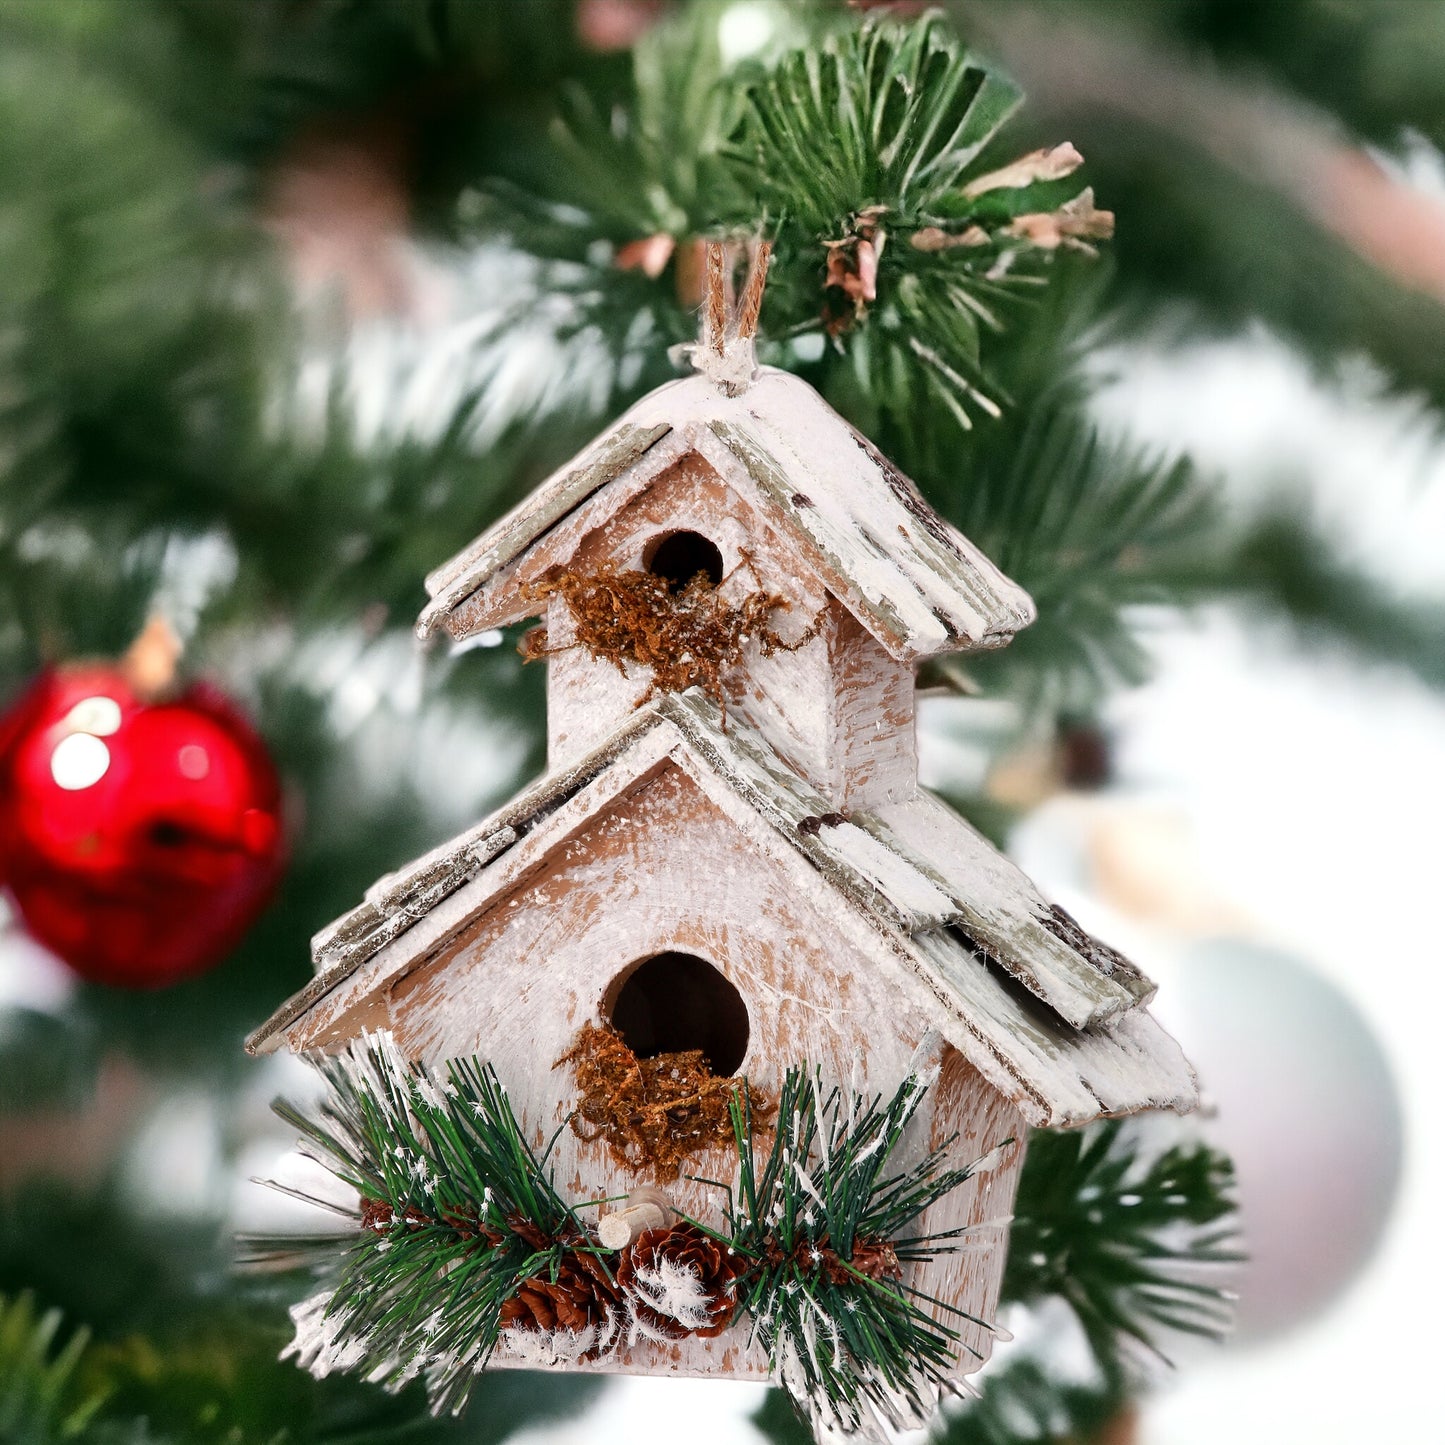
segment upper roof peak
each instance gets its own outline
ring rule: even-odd
[[[696,452],[787,536],[821,581],[892,656],[909,661],[953,650],[1001,646],[1035,617],[1031,598],[927,505],[916,487],[801,378],[764,366],[735,395],[704,372],[661,386],[649,394],[474,543],[425,579],[432,600],[418,621],[423,638],[443,629],[457,638],[536,614],[541,609],[507,584],[514,569],[541,540],[585,507],[592,507],[596,526],[681,457]]]
[[[999,646],[1034,618],[1032,599],[927,505],[915,486],[805,382],[789,373],[756,365],[754,343],[770,253],[767,242],[750,243],[747,278],[736,291],[728,247],[718,241],[707,246],[700,340],[687,350],[697,374],[654,390],[471,546],[425,579],[432,599],[417,627],[424,638],[442,627],[456,638],[541,612],[535,590],[513,584],[529,553],[555,535],[566,552],[570,534],[597,530],[658,476],[691,452],[699,454],[725,483],[748,500],[793,546],[799,559],[895,659],[911,661],[944,651]]]

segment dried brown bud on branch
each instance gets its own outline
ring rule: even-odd
[[[1007,229],[1009,234],[1049,251],[1064,245],[1092,253],[1093,248],[1086,243],[1092,240],[1107,239],[1114,234],[1115,213],[1095,208],[1093,188],[1086,189],[1053,212],[1024,214],[1014,218]]]
[[[1036,150],[999,169],[976,178],[964,188],[963,194],[968,200],[999,189],[1019,189],[1038,182],[1062,179],[1074,172],[1083,162],[1083,156],[1071,143],[1065,142],[1053,147]]]

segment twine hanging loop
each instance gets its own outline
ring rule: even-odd
[[[746,244],[748,267],[740,294],[735,285],[735,265],[740,249],[736,242],[716,241],[706,242],[701,339],[692,354],[695,367],[730,395],[738,395],[750,385],[757,373],[754,346],[771,251],[771,243],[756,238]]]

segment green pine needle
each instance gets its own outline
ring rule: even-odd
[[[63,1345],[57,1344],[61,1328],[61,1311],[54,1309],[39,1313],[32,1295],[26,1293],[10,1299],[0,1294],[0,1442],[35,1445],[83,1439],[90,1422],[105,1403],[105,1392],[86,1392],[78,1377],[78,1370],[90,1340],[87,1330],[75,1330]]]
[[[1231,1298],[1225,1287],[1230,1268],[1241,1260],[1231,1165],[1227,1157],[1201,1143],[1181,1143],[1151,1152],[1137,1125],[1108,1120],[1083,1131],[1033,1134],[1021,1182],[1002,1298],[1030,1305],[1051,1297],[1065,1300],[1078,1319],[1105,1381],[1123,1381],[1141,1352],[1163,1359],[1171,1334],[1221,1338],[1232,1322]]]
[[[936,1389],[957,1369],[959,1331],[934,1319],[923,1306],[937,1302],[902,1284],[891,1271],[869,1274],[857,1267],[868,1247],[885,1241],[899,1264],[924,1263],[957,1248],[961,1230],[925,1235],[909,1233],[924,1211],[972,1176],[973,1169],[945,1167],[950,1141],[906,1169],[892,1166],[892,1156],[929,1085],[929,1076],[913,1072],[889,1100],[860,1098],[852,1088],[824,1090],[818,1075],[794,1068],[783,1078],[772,1145],[765,1159],[758,1158],[745,1102],[734,1099],[733,1112],[740,1164],[736,1197],[728,1213],[732,1247],[754,1262],[739,1298],[771,1360],[775,1375],[818,1428],[868,1432],[923,1424],[931,1412]],[[830,1251],[844,1266],[828,1269]],[[946,1305],[958,1319],[973,1319]]]
[[[820,239],[832,238],[846,218],[871,207],[885,207],[889,217],[908,227],[957,220],[964,209],[963,186],[981,152],[1019,103],[1022,95],[1013,83],[968,55],[945,23],[937,16],[906,24],[874,18],[788,53],[748,91],[741,123],[726,153],[753,190],[756,215],[786,215],[799,229]]]

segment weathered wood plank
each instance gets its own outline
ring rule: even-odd
[[[1135,1008],[1092,1030],[1071,1030],[1025,989],[996,972],[948,933],[940,932],[898,937],[897,948],[916,962],[920,976],[948,1003],[954,1026],[945,1036],[1005,1095],[1015,1100],[1031,1126],[1069,1128],[1102,1116],[1128,1114],[1147,1109],[1191,1110],[1197,1103],[1197,1083],[1178,1045],[1143,1008]]]
[[[1100,945],[1074,923],[1070,930],[1025,874],[938,797],[921,789],[904,801],[883,804],[859,818],[860,824],[897,849],[947,893],[957,909],[951,922],[1075,1028],[1092,1027],[1146,1000],[1153,988],[1121,955]]]
[[[433,599],[418,620],[417,635],[426,638],[485,581],[512,562],[540,536],[557,524],[620,472],[633,464],[673,428],[665,420],[639,426],[624,421],[604,434],[582,458],[548,480],[469,547],[425,578],[427,590]]]
[[[829,807],[823,795],[784,765],[756,734],[734,722],[725,732],[717,708],[697,690],[661,700],[658,711],[670,718],[710,768],[837,886],[898,928],[943,926],[955,915],[953,901],[905,858]]]

